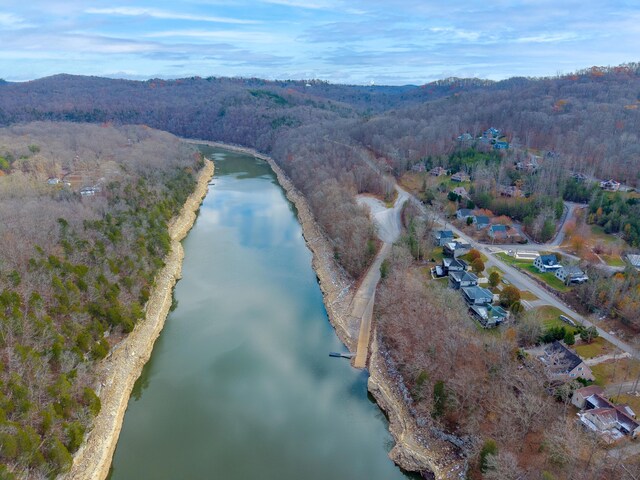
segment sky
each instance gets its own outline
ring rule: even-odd
[[[564,74],[595,65],[604,66],[640,61],[640,0],[494,0],[489,2],[478,0],[147,0],[0,0],[0,78],[10,81],[24,81],[60,73],[91,75],[136,79],[223,76],[258,77],[268,79],[322,79],[333,83],[393,85],[418,84],[449,77],[473,77],[496,80],[516,76],[545,76]]]

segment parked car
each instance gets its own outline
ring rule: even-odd
[[[566,316],[561,314],[562,315],[559,315],[560,320],[574,327],[576,326],[576,323],[570,318]]]

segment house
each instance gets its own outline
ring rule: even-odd
[[[588,428],[598,432],[607,436],[613,440],[621,438],[624,434],[635,438],[640,432],[640,425],[636,419],[634,411],[627,405],[615,405],[603,396],[604,391],[601,387],[594,385],[581,388],[573,392],[572,403],[583,411],[578,414],[581,422]]]
[[[465,182],[470,181],[470,176],[467,174],[463,172],[458,172],[451,176],[451,180],[457,182]]]
[[[468,199],[470,198],[468,193],[464,187],[456,187],[452,192],[460,197]]]
[[[501,196],[517,198],[521,198],[526,196],[525,195],[518,187],[514,186],[504,186],[500,185],[499,187],[498,185],[498,190]]]
[[[462,255],[466,253],[471,249],[471,245],[461,240],[456,240],[452,242],[448,242],[443,245],[443,253],[445,257],[456,257]]]
[[[456,213],[456,218],[459,220],[465,220],[469,217],[473,217],[473,211],[470,209],[458,209]]]
[[[449,258],[445,257],[442,261],[441,267],[443,271],[444,275],[448,275],[450,271],[451,272],[463,272],[467,270],[467,263],[462,260],[455,258]]]
[[[620,188],[621,184],[612,179],[609,180],[600,182],[600,186],[603,190],[610,191],[618,191]]]
[[[637,269],[640,269],[640,254],[629,254],[626,256],[631,265]]]
[[[488,305],[492,303],[493,299],[493,293],[488,289],[477,286],[472,286],[470,287],[462,287],[461,289],[465,302],[469,305]]]
[[[534,155],[530,155],[529,159],[526,161],[520,161],[516,163],[516,170],[525,172],[529,173],[533,173],[537,171],[539,167],[538,160],[540,158]]]
[[[500,130],[493,127],[491,127],[484,132],[483,133],[483,137],[488,138],[498,138],[502,135]]]
[[[580,409],[589,408],[595,408],[592,403],[590,407],[585,407],[587,404],[587,399],[596,395],[601,396],[605,390],[602,387],[595,385],[585,387],[581,388],[574,391],[572,398],[572,404]]]
[[[555,271],[555,276],[563,282],[563,283],[568,284],[576,283],[579,284],[586,282],[588,278],[587,274],[581,270],[578,266],[563,266]]]
[[[491,225],[488,231],[488,233],[489,237],[495,240],[496,239],[505,239],[509,237],[508,231],[507,230],[507,226],[503,225]]]
[[[587,175],[586,175],[582,173],[572,172],[571,174],[571,178],[572,178],[577,181],[577,182],[582,183],[586,182],[588,179]]]
[[[473,136],[469,133],[465,133],[460,135],[456,138],[460,141],[469,141],[473,139]]]
[[[497,150],[501,150],[503,149],[505,150],[509,148],[509,143],[504,141],[497,141],[493,146],[493,148]]]
[[[48,184],[51,185],[57,185],[63,182],[58,178],[49,178],[47,181]]]
[[[508,316],[508,312],[499,306],[488,305],[484,306],[478,305],[471,305],[469,309],[472,314],[477,317],[484,328],[492,328],[497,326],[503,322]]]
[[[550,254],[552,255],[541,255],[535,258],[533,265],[537,268],[539,272],[543,273],[551,271],[555,271],[563,266],[558,263],[556,255]]]
[[[636,438],[640,431],[640,424],[625,412],[624,407],[611,405],[610,407],[597,408],[586,410],[578,414],[580,420],[583,425],[592,430],[607,436],[614,441],[619,439],[626,435]]]
[[[430,170],[430,174],[437,177],[442,176],[447,174],[447,170],[439,166]]]
[[[455,271],[449,273],[449,286],[452,288],[457,290],[463,287],[478,286],[478,277],[474,274],[469,272],[463,271]]]
[[[443,246],[444,244],[449,242],[453,240],[454,236],[453,237],[453,232],[449,230],[439,230],[434,233],[437,246]]]
[[[476,227],[478,230],[483,229],[489,227],[490,223],[489,217],[487,216],[479,215],[475,217],[475,222]]]
[[[544,347],[544,354],[538,358],[546,365],[548,376],[553,380],[557,380],[565,382],[581,378],[588,380],[594,381],[595,379],[590,369],[577,354],[558,341],[556,341]]]
[[[98,190],[94,187],[84,187],[80,189],[80,192],[81,196],[93,196],[100,190]]]

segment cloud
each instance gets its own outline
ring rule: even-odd
[[[129,16],[142,16],[160,19],[177,20],[194,21],[218,23],[239,24],[239,25],[256,24],[261,23],[260,21],[245,19],[225,17],[201,15],[166,11],[150,8],[128,7],[117,7],[113,8],[90,8],[84,11],[88,14],[110,15]]]
[[[203,40],[245,41],[246,42],[261,44],[277,42],[286,40],[286,38],[270,32],[251,32],[231,30],[200,30],[187,29],[183,30],[173,30],[152,32],[144,35],[145,38],[178,38],[182,37]]]
[[[329,1],[320,1],[290,0],[262,0],[263,3],[297,8],[317,10],[322,9],[332,9],[336,7],[336,3]]]
[[[0,12],[0,28],[9,30],[13,30],[32,27],[33,25],[29,23],[23,18],[11,13]]]

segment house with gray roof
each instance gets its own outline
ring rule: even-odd
[[[457,290],[463,287],[478,286],[478,277],[474,274],[466,271],[462,272],[455,271],[457,272],[449,272],[449,286],[452,288]]]
[[[600,386],[591,385],[591,386],[580,388],[573,393],[572,402],[574,405],[582,410],[578,415],[581,421],[586,427],[603,435],[609,440],[614,441],[619,439],[626,435],[630,436],[634,438],[640,433],[640,425],[637,420],[635,412],[626,404],[618,405],[615,404],[603,396],[604,391]]]
[[[444,256],[455,257],[467,253],[471,249],[471,245],[465,241],[459,239],[452,242],[448,242],[443,245],[443,252]]]
[[[443,246],[444,244],[453,240],[454,236],[453,232],[449,230],[437,230],[434,235],[438,247],[439,246]]]
[[[478,320],[484,328],[492,328],[496,327],[508,318],[508,312],[499,306],[487,305],[470,305],[469,310]]]
[[[489,290],[485,288],[477,286],[463,287],[461,289],[465,302],[469,305],[488,305],[492,303],[493,299],[493,293]]]
[[[633,267],[640,270],[640,254],[630,254],[626,255],[627,259]]]
[[[462,272],[466,271],[467,267],[467,263],[460,259],[448,257],[444,257],[442,260],[442,264],[441,267],[445,275],[447,275],[451,272]]]
[[[567,382],[581,378],[588,380],[594,381],[595,379],[590,369],[582,359],[574,352],[559,341],[556,341],[544,347],[544,352],[539,358],[546,367],[548,375],[552,380],[557,380]]]
[[[456,213],[456,218],[459,220],[466,220],[468,216],[469,217],[474,217],[473,210],[464,208],[466,209],[458,209]]]
[[[552,255],[541,255],[537,257],[534,261],[534,265],[538,270],[539,272],[543,273],[551,271],[555,272],[555,271],[563,266],[558,263],[556,255],[550,254]]]
[[[574,265],[572,266],[563,266],[555,271],[554,275],[564,283],[568,285],[569,284],[578,284],[586,282],[589,279],[586,273],[581,270],[579,266]]]
[[[491,225],[488,232],[489,237],[493,239],[503,239],[508,238],[509,234],[508,236],[507,226],[503,225]]]
[[[477,215],[474,222],[478,230],[483,229],[489,227],[490,224],[490,220],[488,216],[481,215]]]

